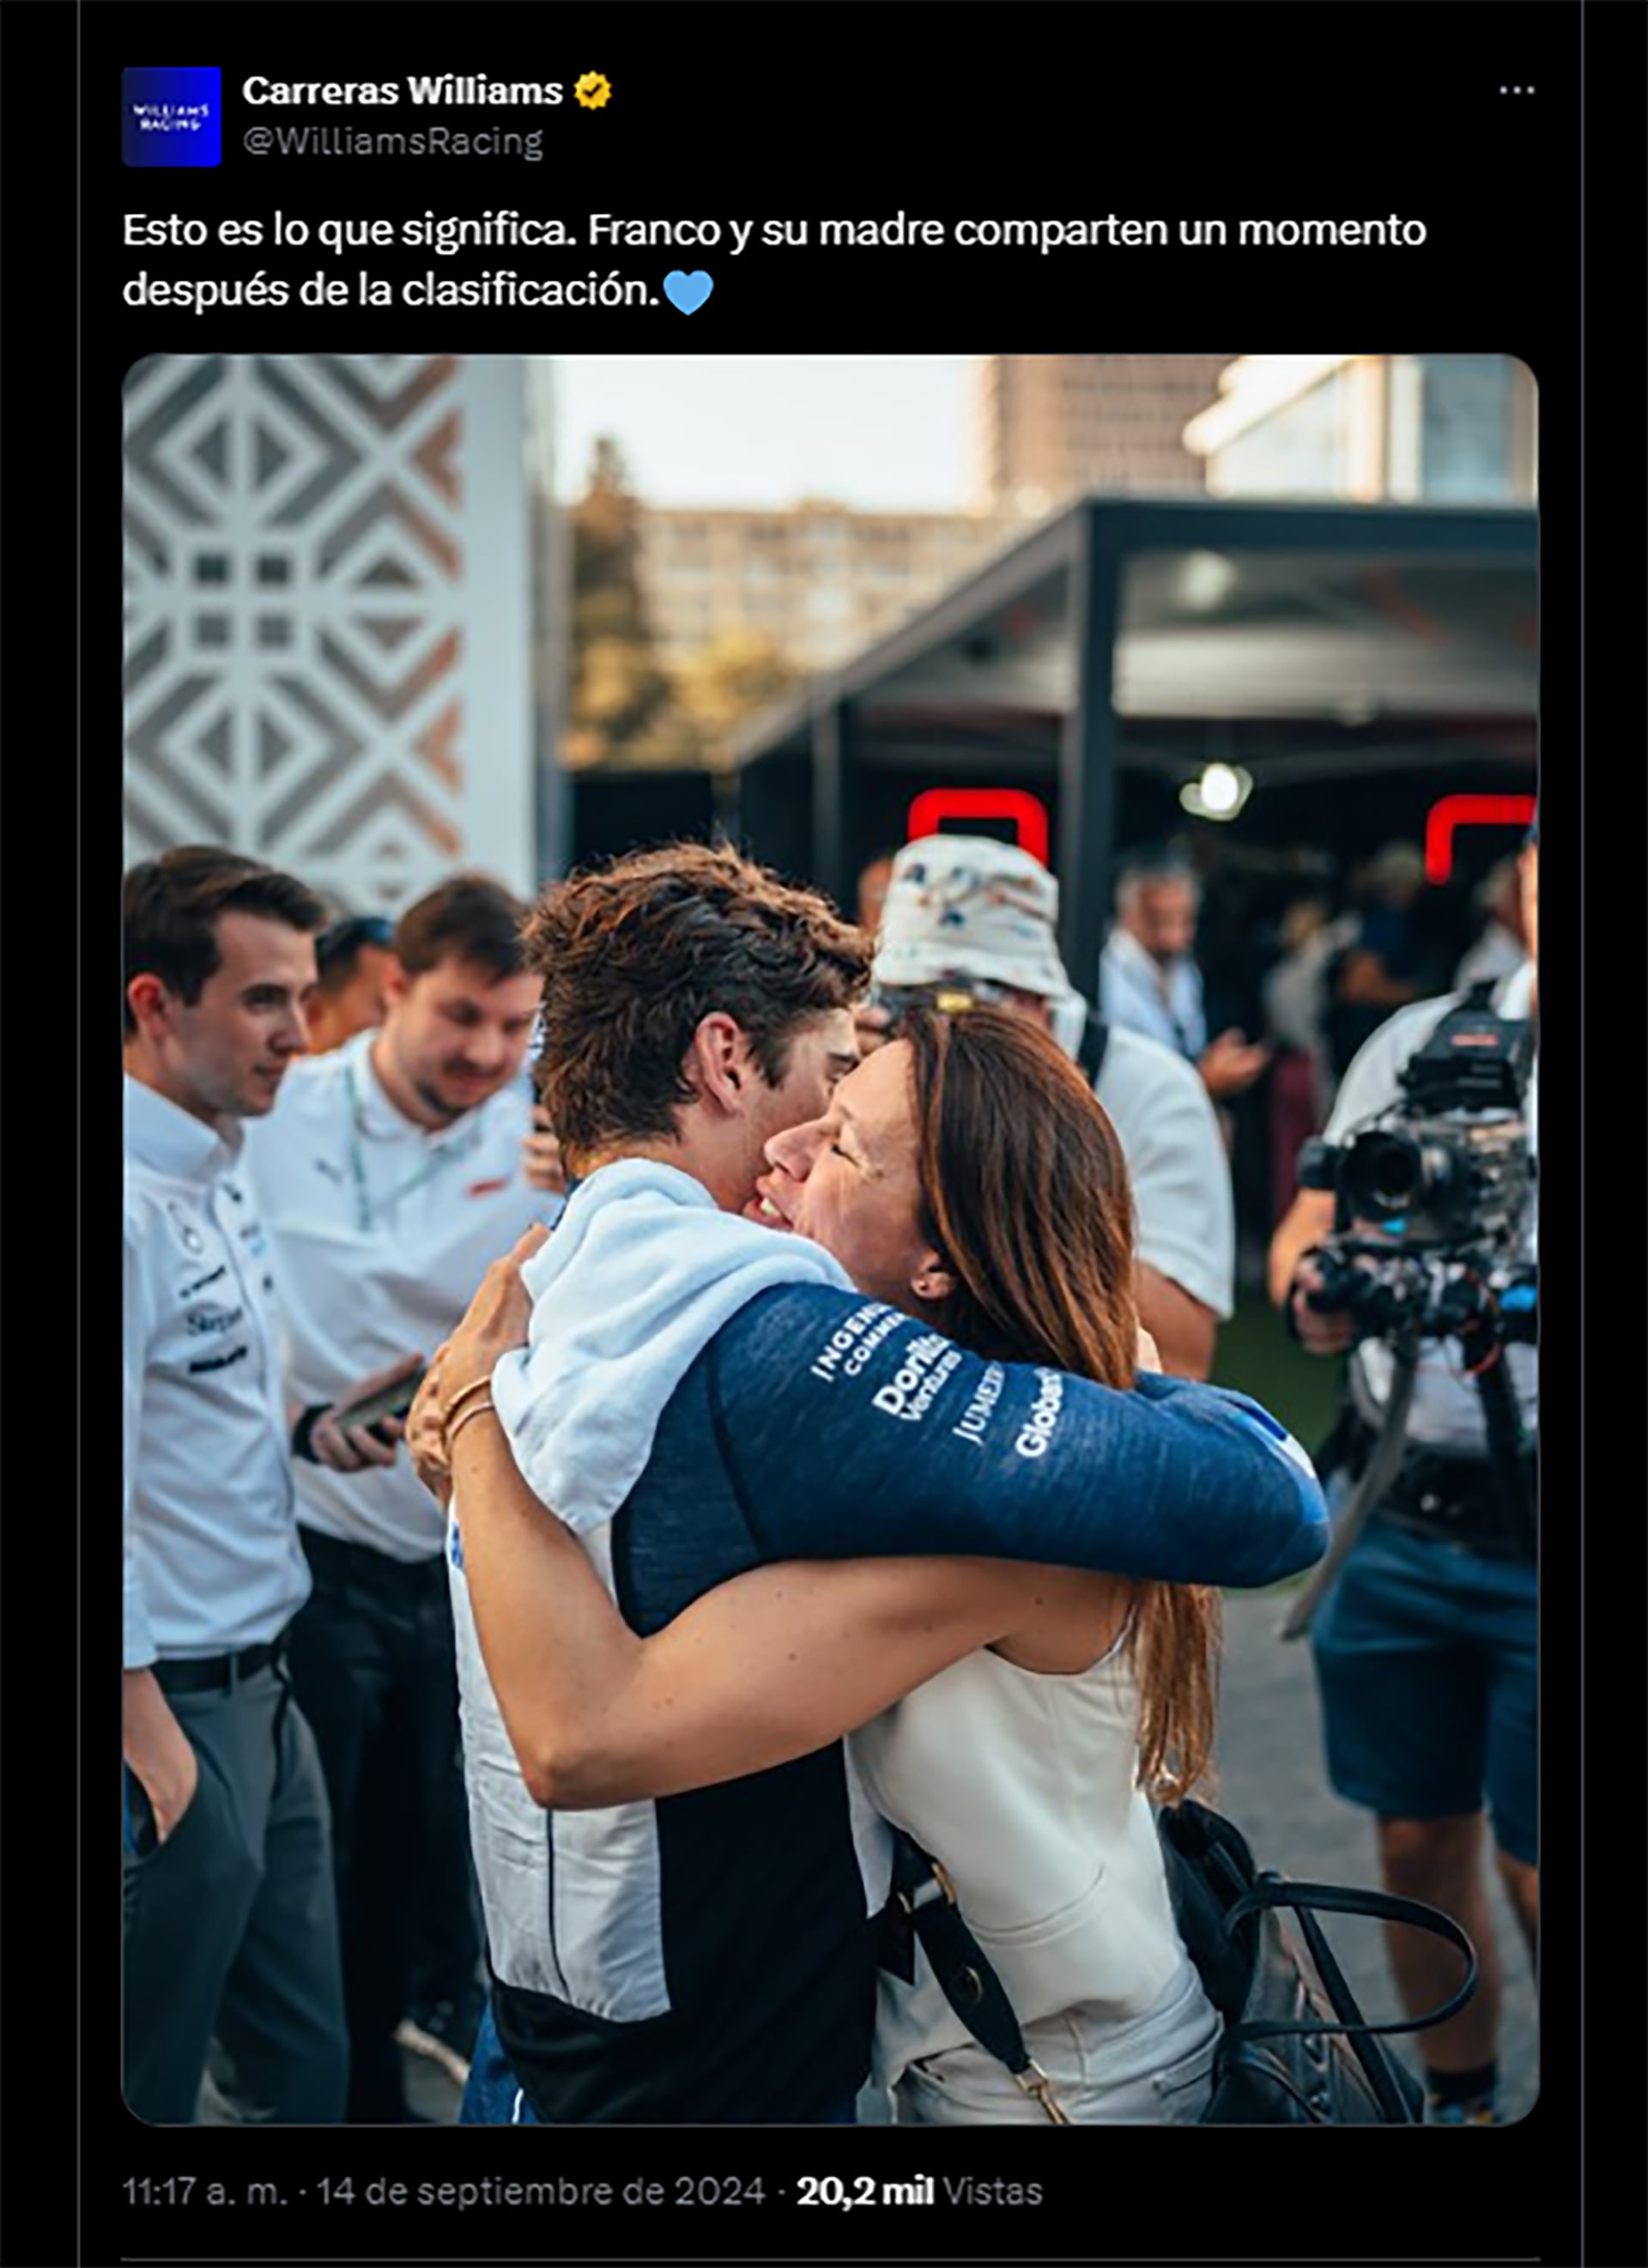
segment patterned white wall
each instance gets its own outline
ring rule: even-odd
[[[151,357],[134,370],[126,385],[126,854],[131,861],[180,842],[218,841],[300,875],[349,910],[394,910],[460,865],[487,871],[521,892],[535,884],[523,371],[516,357]]]

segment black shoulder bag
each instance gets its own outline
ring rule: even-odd
[[[1158,1826],[1180,1933],[1225,2026],[1216,2053],[1213,2095],[1202,2124],[1421,2124],[1424,2090],[1383,2045],[1384,2036],[1430,2029],[1457,2014],[1475,1992],[1478,1963],[1469,1937],[1449,1916],[1421,1902],[1385,1892],[1289,1880],[1275,1870],[1256,1870],[1246,1839],[1229,1820],[1190,1799],[1158,1813]],[[1466,1972],[1453,1996],[1422,2017],[1374,2025],[1364,2017],[1315,1918],[1326,1911],[1409,1924],[1446,1939],[1463,1955]]]
[[[1385,2036],[1432,2028],[1460,2012],[1476,1989],[1477,1962],[1470,1940],[1453,1918],[1418,1901],[1383,1892],[1290,1881],[1273,1870],[1258,1871],[1241,1831],[1208,1807],[1189,1800],[1156,1814],[1171,1898],[1186,1949],[1225,2025],[1215,2054],[1213,2093],[1200,2124],[1421,2124],[1424,2090],[1381,2044]],[[890,1911],[919,1939],[948,2003],[981,2044],[997,2058],[1053,2123],[1071,2123],[1029,2054],[1005,1991],[960,1913],[950,1880],[936,1861],[898,1831]],[[1315,1917],[1322,1911],[1404,1922],[1445,1938],[1464,1955],[1466,1975],[1452,1997],[1421,2018],[1374,2025],[1364,2018]],[[1296,1917],[1297,1931],[1282,1919],[1284,1909]],[[896,1955],[885,1965],[909,1973]]]

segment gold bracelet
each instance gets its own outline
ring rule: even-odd
[[[489,1400],[477,1403],[446,1430],[446,1448],[449,1460],[458,1434],[475,1418],[485,1415],[497,1415],[495,1406]]]
[[[454,1415],[465,1403],[477,1395],[489,1392],[491,1378],[488,1375],[475,1381],[458,1392],[444,1408],[441,1414],[442,1427],[449,1426]]]

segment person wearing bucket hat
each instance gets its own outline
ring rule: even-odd
[[[945,834],[906,843],[894,858],[873,968],[875,998],[885,1012],[917,996],[942,1007],[984,1000],[1029,1014],[1052,1031],[1067,1054],[1081,1062],[1121,1140],[1133,1189],[1137,1222],[1138,1296],[1144,1323],[1159,1344],[1165,1369],[1180,1375],[1205,1379],[1210,1369],[1218,1326],[1233,1309],[1234,1230],[1230,1167],[1207,1091],[1190,1064],[1141,1033],[1098,1022],[1070,982],[1057,946],[1059,881],[1032,853],[991,838]]]
[[[1066,998],[1073,990],[1056,945],[1059,886],[1054,875],[1028,850],[990,838],[943,834],[905,843],[894,858],[872,976],[877,990],[933,984],[956,973],[1045,1000]]]

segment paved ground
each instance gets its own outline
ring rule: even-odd
[[[1220,1719],[1218,1803],[1247,1833],[1259,1862],[1296,1875],[1376,1887],[1379,1875],[1370,1816],[1340,1801],[1328,1786],[1322,1759],[1319,1711],[1307,1640],[1284,1644],[1274,1636],[1286,1605],[1274,1594],[1236,1596],[1226,1602],[1226,1653]],[[1331,1427],[1340,1392],[1336,1365],[1305,1356],[1263,1299],[1248,1292],[1219,1336],[1217,1378],[1262,1400],[1314,1452]],[[1538,2093],[1534,1995],[1527,1957],[1496,1873],[1490,1873],[1490,1895],[1505,1972],[1501,2064],[1503,2107],[1511,2117],[1524,2115]],[[1378,2021],[1400,2015],[1388,1980],[1379,1925],[1345,1920],[1332,1925],[1331,1941],[1365,2013]],[[1412,2043],[1398,2041],[1394,2051],[1413,2060]]]
[[[1307,1641],[1284,1643],[1274,1635],[1285,1610],[1285,1594],[1235,1595],[1225,1602],[1225,1666],[1220,1713],[1218,1806],[1243,1827],[1259,1863],[1299,1876],[1377,1888],[1379,1879],[1371,1817],[1334,1796],[1324,1774],[1315,1685]],[[1495,1873],[1490,1888],[1505,1974],[1501,2057],[1503,2110],[1512,2118],[1530,2109],[1538,2091],[1534,1992],[1527,1954]],[[1379,1925],[1339,1918],[1329,1925],[1330,1942],[1365,2014],[1377,2021],[1400,2016],[1385,1964]],[[1412,2044],[1393,2042],[1396,2052],[1414,2061]]]

